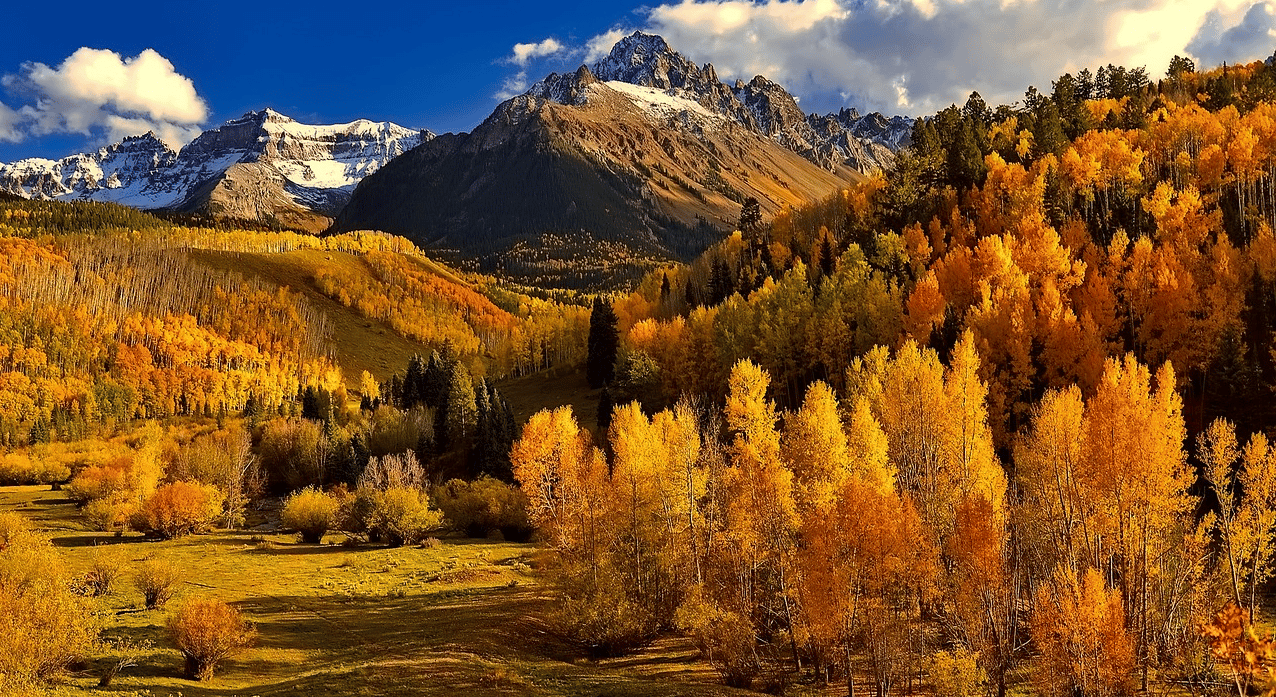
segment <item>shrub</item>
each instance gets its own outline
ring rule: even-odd
[[[756,635],[749,617],[730,609],[721,607],[706,598],[697,588],[684,601],[677,611],[675,617],[676,626],[693,637],[701,651],[729,685],[737,687],[748,687],[762,668],[756,650]]]
[[[453,528],[472,537],[489,537],[498,531],[505,540],[526,540],[533,530],[527,517],[527,498],[521,489],[492,478],[485,476],[472,482],[453,479],[437,490],[436,499],[440,509]]]
[[[71,473],[70,469],[65,463],[49,458],[32,458],[29,454],[18,452],[0,456],[0,485],[52,484],[69,480]]]
[[[571,573],[581,569],[561,569],[565,590],[562,604],[558,610],[558,619],[566,635],[597,657],[621,655],[643,645],[655,635],[656,627],[649,614],[628,596],[615,569],[602,568],[596,578],[586,573]]]
[[[135,578],[135,585],[144,595],[146,609],[155,609],[162,606],[171,599],[182,576],[182,572],[178,566],[169,560],[152,557],[143,561],[138,567]]]
[[[92,551],[89,570],[79,579],[77,584],[84,594],[97,597],[111,593],[116,582],[123,573],[124,565],[124,555],[120,549],[98,547]]]
[[[291,495],[284,506],[281,516],[282,522],[285,527],[299,532],[304,542],[316,544],[321,542],[323,535],[335,525],[340,507],[340,502],[332,496],[314,488],[306,488]]]
[[[978,665],[978,654],[963,648],[958,648],[952,651],[939,651],[931,656],[929,670],[936,697],[976,697],[982,693],[982,686],[985,681],[985,675]]]
[[[379,494],[369,528],[376,530],[392,545],[414,544],[424,539],[429,532],[439,527],[442,522],[442,514],[438,511],[430,508],[428,499],[421,490],[409,487],[393,487]]]
[[[162,467],[158,455],[157,436],[149,430],[141,436],[140,450],[117,450],[118,446],[107,449],[109,456],[83,456],[73,468],[78,470],[66,489],[71,497],[81,503],[96,499],[127,492],[132,498],[143,500],[153,493],[162,474]]]
[[[128,527],[129,522],[137,513],[137,503],[125,493],[118,493],[102,498],[94,499],[85,504],[80,513],[92,530],[104,532],[117,531],[122,531]]]
[[[103,465],[96,465],[84,468],[73,478],[66,488],[69,497],[81,503],[86,503],[95,499],[105,498],[128,490],[128,471],[132,463],[131,458],[126,456],[117,458]]]
[[[139,516],[140,528],[148,533],[168,539],[209,530],[221,514],[224,495],[217,487],[193,482],[178,481],[160,487],[145,502]]]
[[[185,675],[189,680],[209,680],[221,662],[250,645],[256,633],[252,625],[244,620],[237,609],[220,600],[201,598],[189,600],[169,618],[167,627],[171,638],[185,658]]]
[[[381,532],[374,527],[374,516],[379,504],[380,492],[366,487],[350,492],[340,487],[335,494],[339,502],[338,525],[342,531],[354,537],[365,537],[372,542],[379,542]]]
[[[54,677],[69,665],[83,658],[94,647],[101,625],[87,601],[71,592],[60,557],[44,536],[33,531],[22,517],[14,513],[0,513],[0,694],[12,694]]]

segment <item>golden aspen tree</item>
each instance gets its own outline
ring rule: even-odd
[[[1040,573],[1047,574],[1056,567],[1065,566],[1074,572],[1097,559],[1099,535],[1091,489],[1092,479],[1086,470],[1085,451],[1084,405],[1080,390],[1073,386],[1066,389],[1048,391],[1035,408],[1030,427],[1017,444],[1014,453],[1016,480],[1023,499],[1017,513],[1026,549]]]
[[[1041,693],[1050,697],[1114,697],[1134,694],[1135,642],[1125,628],[1125,616],[1120,595],[1116,590],[1107,590],[1100,572],[1091,568],[1080,575],[1061,566],[1048,583],[1039,588],[1034,599],[1030,627],[1033,641],[1040,654],[1033,664],[1034,682]]]
[[[920,520],[911,504],[891,491],[882,491],[857,476],[848,476],[834,495],[803,517],[802,544],[798,551],[804,618],[814,644],[827,663],[840,666],[851,694],[855,695],[854,654],[862,650],[868,655],[876,693],[884,696],[906,668],[906,638],[917,613],[919,599],[933,580],[935,552],[927,543]]]
[[[1276,520],[1276,452],[1272,451],[1264,434],[1255,433],[1243,448],[1238,448],[1233,424],[1223,419],[1216,419],[1197,438],[1197,454],[1202,464],[1202,476],[1214,492],[1219,504],[1214,524],[1222,542],[1233,601],[1249,613],[1249,622],[1253,622],[1257,613],[1257,586],[1272,575],[1272,547],[1271,538]]]
[[[842,427],[837,400],[827,383],[817,381],[808,387],[801,409],[786,418],[781,442],[783,460],[793,472],[795,482],[794,493],[799,512],[817,506],[828,501],[839,488],[852,467],[846,435]]]
[[[1102,528],[1108,562],[1119,567],[1119,582],[1127,616],[1138,630],[1140,663],[1145,683],[1150,660],[1150,596],[1155,570],[1151,567],[1163,558],[1155,552],[1175,546],[1189,508],[1188,489],[1192,481],[1183,449],[1185,429],[1181,412],[1182,404],[1176,390],[1173,369],[1167,364],[1159,370],[1154,383],[1148,368],[1128,354],[1123,360],[1110,359],[1095,395],[1087,405],[1086,434],[1088,470],[1094,478],[1094,492],[1101,507]]]
[[[774,404],[766,397],[770,379],[766,372],[750,361],[740,361],[732,369],[725,413],[727,426],[734,434],[729,453],[732,466],[725,472],[726,514],[721,535],[731,548],[740,599],[745,599],[744,605],[766,615],[777,616],[787,630],[793,623],[793,611],[788,588],[788,573],[798,522],[793,490],[793,476],[780,457],[780,436],[775,426],[777,418]]]
[[[703,514],[698,511],[708,483],[708,475],[701,463],[702,441],[695,409],[687,399],[678,401],[673,411],[663,411],[655,417],[653,426],[659,429],[668,455],[669,487],[661,492],[664,499],[667,545],[677,557],[677,567],[683,588],[702,581],[701,556],[703,552],[701,540],[705,522]]]
[[[979,376],[980,360],[975,348],[974,335],[967,330],[954,347],[949,367],[946,372],[944,390],[948,408],[947,416],[951,424],[946,431],[943,458],[948,475],[953,479],[955,497],[973,496],[985,498],[997,513],[1003,511],[1006,489],[1005,473],[995,455],[987,414],[987,387]]]
[[[569,405],[552,410],[543,410],[533,415],[525,426],[521,437],[512,447],[511,458],[514,476],[528,498],[530,519],[541,531],[545,540],[562,554],[585,559],[595,574],[601,552],[600,543],[607,490],[607,466],[600,453],[591,445],[588,433],[580,428]]]
[[[653,608],[655,597],[660,593],[662,560],[658,556],[659,537],[664,533],[662,522],[661,491],[669,486],[668,456],[650,422],[636,401],[615,408],[609,435],[613,454],[611,476],[612,512],[609,528],[616,539],[617,564],[625,575],[630,595],[640,607]]]
[[[850,472],[880,493],[892,492],[896,490],[896,471],[888,456],[889,444],[887,437],[873,413],[868,398],[858,397],[853,400],[847,428],[847,445],[850,458]]]
[[[1008,686],[1007,677],[1016,664],[1021,638],[1019,634],[1022,583],[1017,554],[1011,550],[1006,515],[981,493],[971,492],[962,497],[954,512],[954,529],[946,544],[946,555],[949,562],[949,584],[945,609],[955,634],[974,652],[1000,697],[1004,697]]]
[[[914,497],[923,520],[935,535],[940,535],[950,517],[953,502],[951,481],[945,476],[944,468],[951,424],[948,397],[944,389],[944,370],[934,350],[920,348],[911,340],[906,342],[887,363],[880,384],[880,404],[877,408],[882,426],[888,438],[890,458],[897,468],[900,491]]]

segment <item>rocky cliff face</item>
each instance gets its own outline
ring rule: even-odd
[[[56,160],[34,158],[0,165],[0,190],[28,198],[109,201],[146,209],[167,209],[254,220],[273,220],[304,229],[322,229],[343,206],[357,182],[398,155],[433,137],[428,131],[415,131],[385,122],[358,121],[334,125],[305,125],[270,109],[250,113],[203,133],[177,152],[151,134],[129,138],[103,149]]]

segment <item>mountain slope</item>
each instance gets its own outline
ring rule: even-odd
[[[73,155],[58,161],[36,158],[0,165],[0,190],[29,198],[115,202],[143,209],[164,209],[257,221],[276,221],[290,227],[315,230],[322,229],[343,205],[359,180],[397,155],[434,136],[428,132],[417,132],[391,123],[360,120],[341,125],[303,125],[271,109],[250,113],[201,134],[177,153],[152,134],[131,137],[96,152]]]
[[[435,248],[452,249],[493,269],[536,282],[591,286],[613,283],[664,259],[690,257],[735,225],[742,201],[754,196],[768,212],[826,195],[860,176],[844,166],[828,172],[733,119],[678,94],[619,81],[601,82],[584,66],[574,74],[552,76],[527,93],[506,102],[470,134],[441,136],[394,160],[362,182],[334,225],[336,230],[377,229],[407,236]]]
[[[590,286],[615,284],[662,260],[691,257],[736,224],[744,200],[756,198],[765,214],[822,197],[893,162],[893,151],[906,143],[912,120],[844,112],[817,120],[808,118],[784,89],[762,77],[731,87],[720,81],[712,65],[696,66],[658,37],[638,32],[618,42],[606,58],[569,74],[551,74],[524,94],[504,102],[472,133],[441,136],[405,154],[359,184],[333,230],[378,229],[406,236],[436,249],[450,250],[490,271],[500,271],[532,282]]]

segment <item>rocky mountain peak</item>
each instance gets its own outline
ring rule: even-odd
[[[506,103],[520,113],[525,111],[532,106],[525,103],[528,96],[580,107],[585,101],[588,86],[600,82],[587,66],[582,65],[573,73],[552,73],[531,87],[523,96]]]
[[[672,49],[662,37],[637,31],[617,42],[608,56],[596,62],[592,68],[592,73],[601,81],[619,81],[631,84],[662,89],[688,86],[688,82],[697,82],[701,76],[701,70],[692,62]]]

